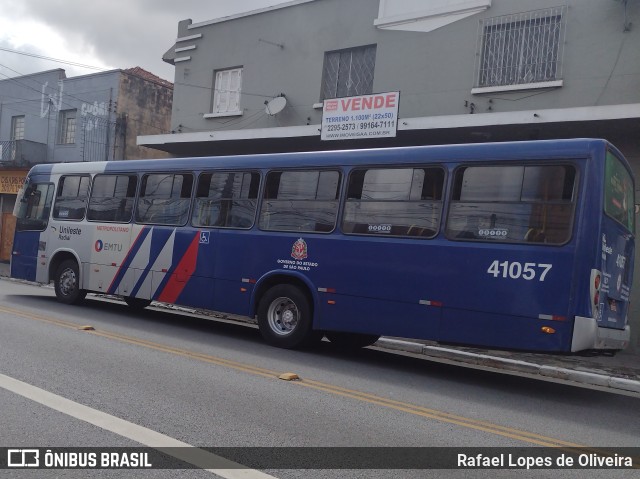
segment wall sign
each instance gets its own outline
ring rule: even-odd
[[[399,92],[388,92],[376,94],[324,100],[321,134],[321,140],[341,140],[367,138],[374,138],[395,137],[397,132],[399,97]]]

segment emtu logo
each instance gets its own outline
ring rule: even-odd
[[[94,247],[96,252],[101,252],[104,246],[103,242],[101,240],[97,240],[95,243]]]

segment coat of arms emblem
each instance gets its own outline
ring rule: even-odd
[[[308,256],[307,244],[301,237],[293,244],[291,252],[291,257],[297,260],[302,260],[307,258]]]

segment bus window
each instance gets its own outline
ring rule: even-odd
[[[635,233],[634,186],[633,181],[630,174],[620,161],[610,152],[607,151],[605,171],[605,213],[620,223],[630,232]]]
[[[176,226],[185,225],[188,219],[193,178],[191,174],[174,174],[165,173],[161,174],[149,174],[142,177],[140,193],[136,209],[136,222],[146,224],[169,225]]]
[[[339,171],[287,171],[283,172],[270,172],[267,176],[265,189],[260,218],[260,228],[264,230],[281,231],[320,232],[330,232],[334,230],[337,215],[340,175]]]
[[[556,244],[566,243],[570,238],[572,228],[576,186],[576,171],[573,166],[565,165],[541,166],[493,166],[463,167],[458,169],[455,174],[452,197],[446,231],[447,236],[451,239],[467,239],[484,241],[525,242]]]
[[[342,228],[345,233],[431,238],[437,234],[441,216],[444,173],[443,168],[433,167],[431,168],[407,168],[354,170],[350,176]]]
[[[85,211],[89,192],[90,176],[85,176],[72,175],[60,177],[57,194],[53,212],[53,218],[63,220],[82,220],[85,215]]]
[[[19,200],[19,206],[16,212],[17,219],[16,228],[17,231],[42,231],[46,229],[53,200],[54,190],[54,185],[50,183],[45,183],[41,184],[30,184],[25,190],[23,195]]]
[[[260,178],[258,173],[250,172],[222,172],[220,173],[204,173],[199,176],[192,220],[193,226],[218,227],[248,229],[253,226],[255,216]]]
[[[137,184],[137,177],[134,175],[97,175],[94,179],[88,210],[87,217],[88,221],[94,221],[117,222],[128,223],[131,219]]]

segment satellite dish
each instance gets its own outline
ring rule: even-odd
[[[265,111],[268,115],[273,116],[277,114],[282,111],[285,107],[287,103],[285,96],[278,96],[267,102],[266,101],[266,106]]]

